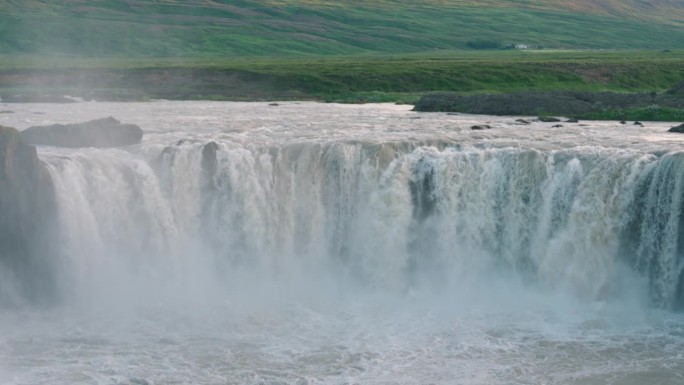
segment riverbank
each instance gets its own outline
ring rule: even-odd
[[[508,105],[521,95],[527,95],[526,99],[556,100],[558,107],[575,106],[577,102],[568,103],[567,95],[579,100],[589,99],[592,105],[606,104],[605,98],[619,100],[616,111],[600,109],[596,110],[611,119],[623,113],[624,109],[646,108],[656,104],[660,107],[682,109],[678,102],[672,103],[658,96],[684,78],[684,51],[541,51],[456,51],[395,55],[266,58],[262,57],[220,58],[152,58],[142,59],[104,58],[92,59],[61,57],[0,57],[0,96],[3,102],[72,102],[66,95],[85,100],[112,101],[143,101],[151,99],[253,101],[303,100],[351,103],[384,102],[418,104],[422,97],[436,92],[463,103],[492,105],[496,103]],[[532,113],[560,113],[555,109],[537,108]],[[515,113],[496,108],[482,113]],[[475,112],[455,105],[454,111]],[[530,110],[517,108],[527,115]]]
[[[416,104],[414,110],[426,112],[457,112],[473,114],[496,115],[558,115],[584,119],[674,121],[684,120],[684,82],[680,82],[664,92],[638,93],[554,91],[550,92],[520,92],[505,94],[493,94],[461,95],[453,93],[435,93],[424,96]]]
[[[0,97],[7,98],[13,95],[48,94],[71,95],[102,100],[176,99],[193,100],[259,100],[298,99],[348,102],[415,101],[428,92],[489,93],[502,93],[540,91],[639,92],[663,91],[684,78],[684,50],[670,51],[612,51],[590,50],[579,51],[527,50],[507,51],[441,51],[396,55],[383,54],[346,56],[198,58],[99,58],[0,56]]]

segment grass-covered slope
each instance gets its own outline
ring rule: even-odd
[[[684,80],[684,50],[663,51],[473,51],[427,52],[416,54],[383,54],[352,56],[282,58],[122,58],[48,58],[41,56],[0,56],[0,97],[6,100],[13,95],[35,95],[75,95],[103,100],[141,98],[243,100],[268,100],[297,99],[356,102],[401,101],[412,102],[425,93],[433,91],[450,91],[464,93],[504,93],[526,91],[573,91],[660,92]]]
[[[684,0],[546,0],[414,0],[339,1],[287,0],[118,0],[0,0],[0,53],[73,54],[91,56],[218,56],[359,54],[370,52],[412,52],[457,49],[466,49],[474,43],[521,44],[551,48],[684,48]]]

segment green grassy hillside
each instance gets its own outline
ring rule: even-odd
[[[89,56],[246,56],[360,54],[374,52],[419,52],[521,44],[551,48],[637,48],[660,49],[684,48],[684,0],[550,0],[546,1],[528,0],[378,0],[374,1],[251,0],[67,0],[58,2],[47,0],[0,0],[0,54],[30,53]]]
[[[463,93],[496,93],[563,90],[587,91],[649,92],[666,90],[684,78],[684,50],[663,51],[562,51],[544,50],[540,51],[447,51],[413,54],[377,54],[371,55],[282,58],[269,57],[211,58],[84,58],[0,55],[0,97],[16,94],[30,94],[77,95],[101,100],[141,98],[238,100],[274,100],[295,99],[358,102],[416,101],[422,94],[433,91],[453,91]]]

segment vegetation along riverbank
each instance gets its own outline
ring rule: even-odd
[[[79,97],[87,100],[120,101],[160,99],[258,101],[285,100],[312,100],[354,103],[377,102],[418,103],[417,110],[502,114],[562,114],[607,119],[682,120],[681,88],[672,88],[684,79],[684,50],[624,50],[514,51],[452,51],[412,54],[383,54],[340,56],[205,58],[84,58],[25,55],[0,56],[0,96],[3,102],[69,102],[63,95]]]

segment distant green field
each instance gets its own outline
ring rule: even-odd
[[[311,55],[353,55],[378,52],[399,53],[466,49],[474,47],[504,47],[516,44],[545,48],[664,49],[684,48],[684,3],[656,0],[646,3],[634,0],[561,1],[465,0],[440,1],[434,0],[323,1],[289,0],[196,0],[176,1],[76,0],[59,2],[42,0],[0,0],[0,54],[50,54],[105,57],[180,57],[292,56]]]
[[[663,91],[684,78],[684,50],[667,51],[642,51],[630,50],[612,51],[590,50],[560,51],[445,51],[416,54],[385,54],[288,58],[274,57],[200,58],[76,58],[45,56],[0,56],[0,94],[29,91],[80,94],[92,90],[104,93],[115,91],[123,95],[145,95],[150,98],[240,100],[299,99],[356,102],[413,102],[422,94],[434,91],[452,91],[464,93],[564,90],[633,92]]]
[[[664,0],[341,0],[23,0],[0,0],[0,97],[5,101],[44,101],[70,95],[99,100],[199,99],[208,100],[313,100],[347,102],[390,102],[413,103],[428,92],[443,91],[463,94],[529,91],[661,92],[684,79],[684,1]],[[628,116],[667,119],[680,117],[682,112],[675,104],[628,111],[599,110],[597,118],[611,118]]]

